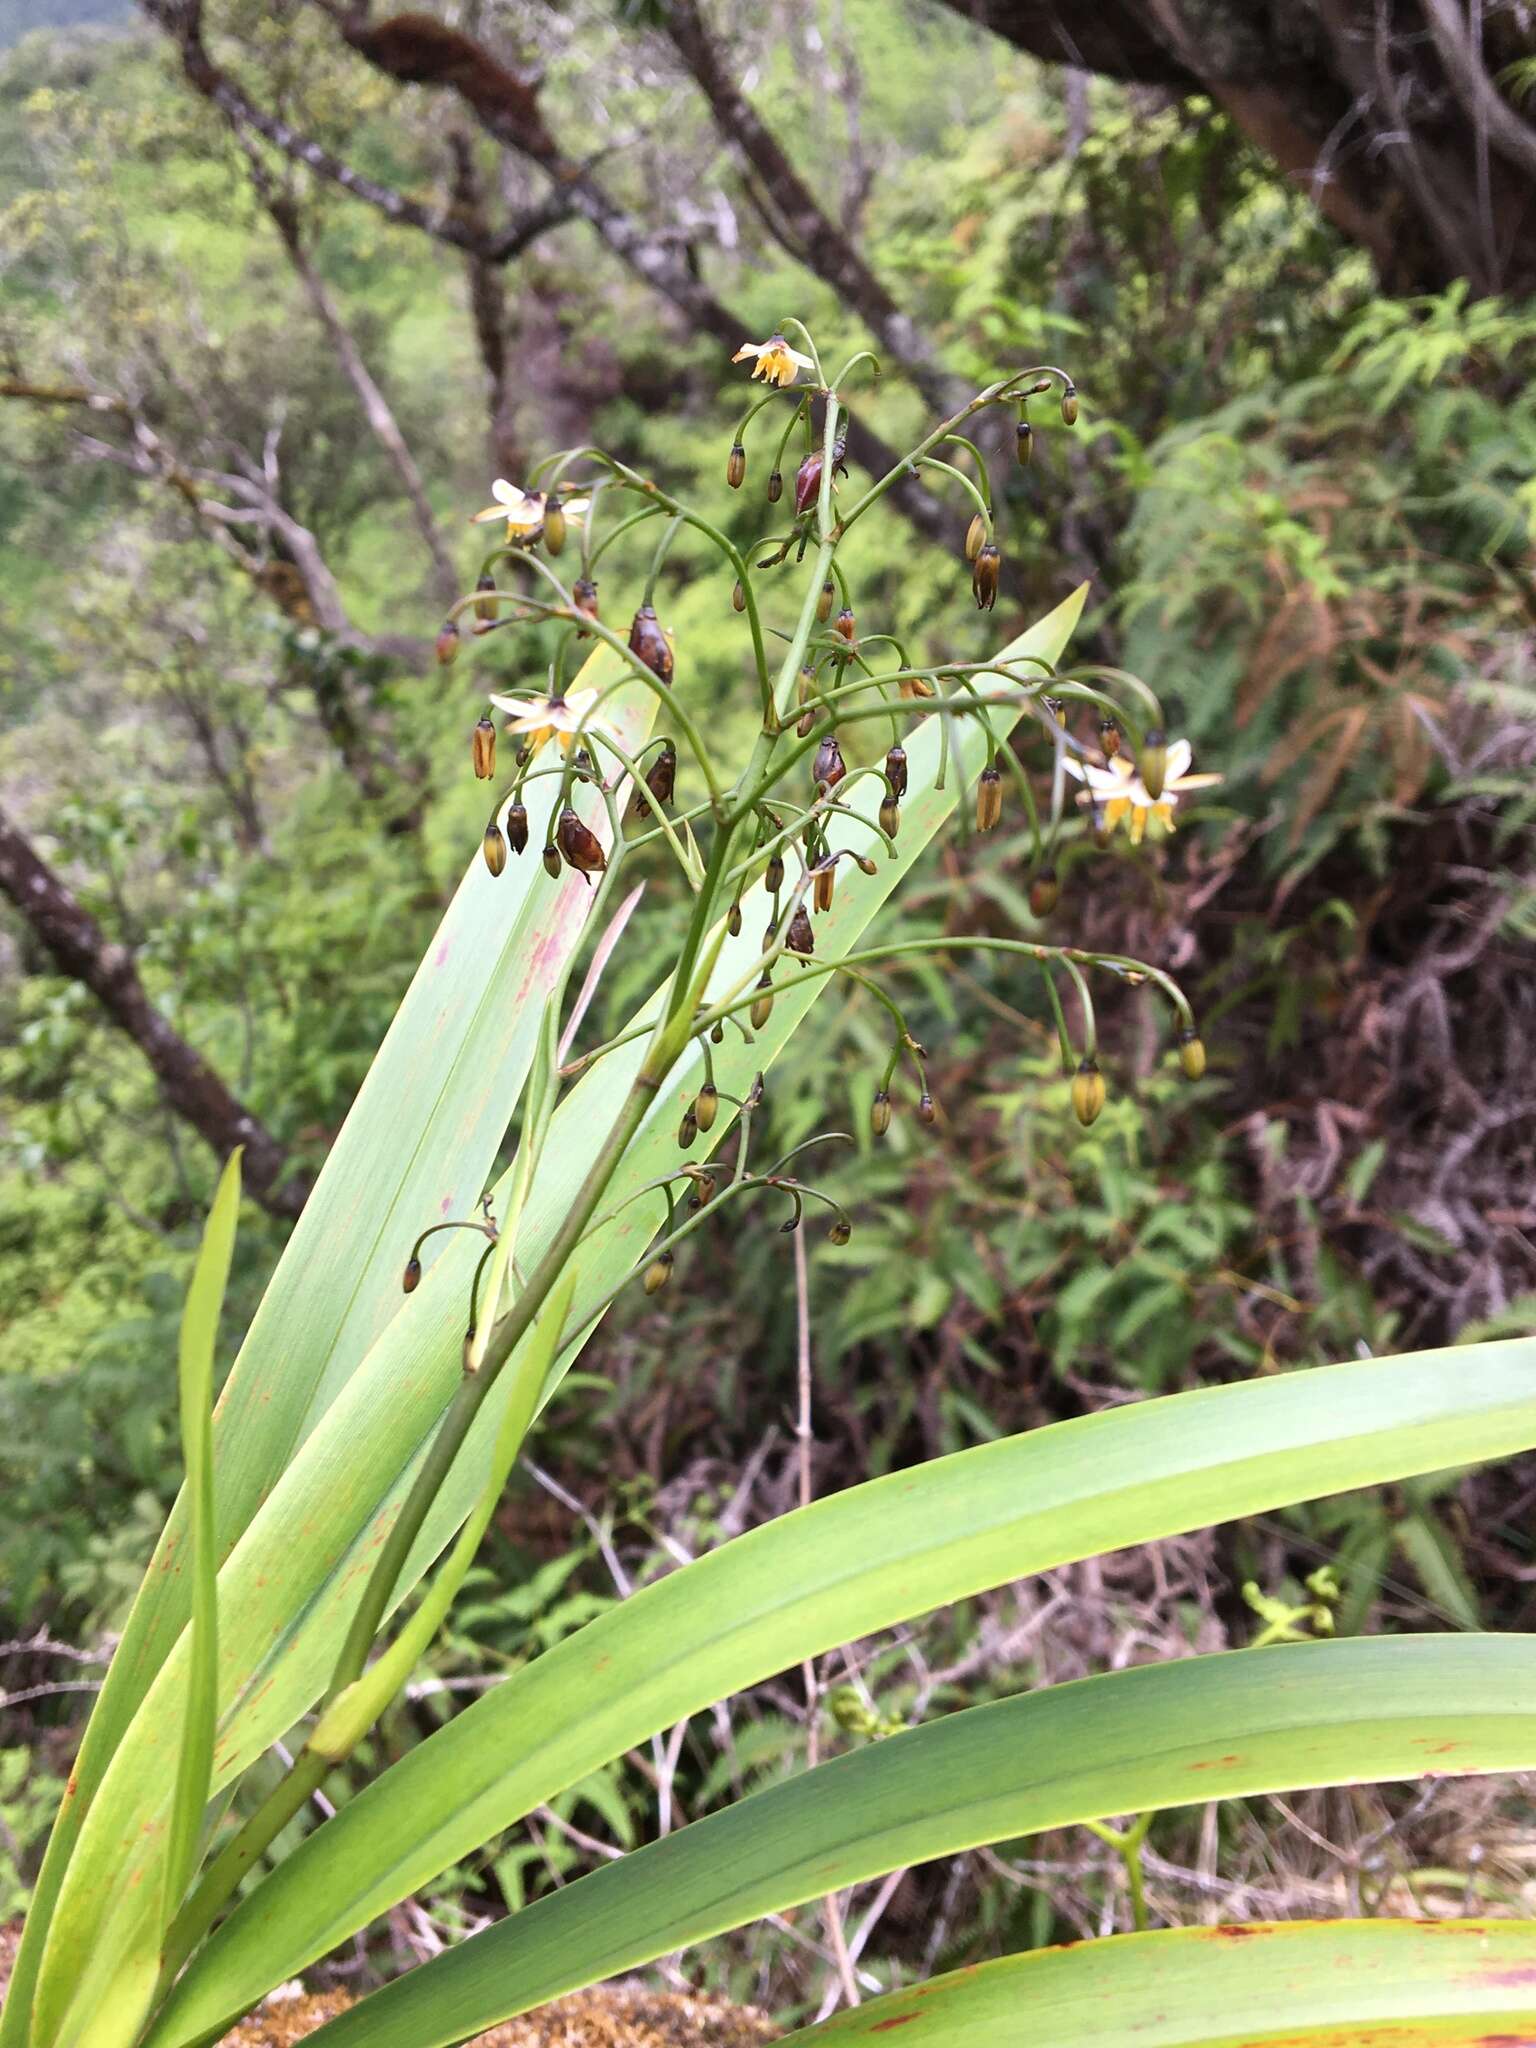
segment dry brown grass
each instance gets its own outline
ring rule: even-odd
[[[774,2037],[773,2025],[761,2013],[682,1993],[654,1991],[642,1985],[620,1984],[579,1993],[508,2022],[478,2037],[469,2048],[754,2048]],[[353,2003],[346,1993],[337,1991],[273,2000],[226,2036],[221,2048],[290,2048]]]

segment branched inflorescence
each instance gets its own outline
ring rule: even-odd
[[[736,354],[767,389],[748,404],[728,444],[725,485],[742,491],[762,447],[769,527],[745,550],[711,520],[622,462],[592,446],[566,450],[540,464],[526,489],[498,480],[492,505],[474,517],[506,529],[439,635],[439,660],[453,662],[463,642],[538,621],[560,629],[542,695],[491,697],[471,736],[474,774],[495,779],[499,740],[513,751],[511,782],[497,794],[484,832],[483,855],[493,876],[529,847],[529,783],[559,778],[541,859],[552,879],[569,869],[604,890],[620,867],[653,850],[678,865],[695,904],[661,1025],[643,1024],[559,1069],[556,1085],[635,1036],[702,1053],[704,1079],[677,1132],[683,1151],[714,1124],[720,1100],[710,1054],[730,1024],[748,1036],[765,1028],[786,975],[838,973],[872,994],[891,1018],[891,1050],[872,1102],[874,1135],[890,1128],[898,1069],[911,1066],[920,1121],[937,1117],[920,1046],[878,970],[911,955],[971,948],[1019,953],[1039,963],[1078,1119],[1091,1125],[1105,1103],[1089,974],[1156,983],[1173,1008],[1184,1072],[1198,1080],[1205,1058],[1186,999],[1170,977],[1135,960],[1023,939],[946,937],[895,941],[824,960],[817,958],[816,919],[831,908],[843,863],[873,876],[881,857],[893,858],[911,783],[905,741],[915,720],[940,715],[939,789],[949,771],[954,723],[971,721],[986,739],[972,815],[980,833],[998,826],[1011,787],[1031,832],[1030,909],[1044,919],[1058,904],[1057,847],[1079,809],[1097,841],[1171,827],[1179,799],[1219,778],[1191,774],[1188,743],[1167,741],[1158,697],[1137,675],[1096,665],[1057,670],[1038,656],[914,663],[894,634],[863,629],[839,554],[846,537],[904,474],[921,474],[960,496],[968,516],[961,543],[977,607],[994,607],[1003,573],[989,466],[971,423],[993,407],[1014,410],[1017,460],[1030,463],[1036,443],[1029,402],[1053,395],[1065,426],[1077,420],[1077,388],[1064,370],[1038,365],[997,380],[927,435],[894,469],[855,496],[847,485],[845,386],[878,363],[862,351],[828,379],[814,340],[799,321]],[[717,550],[750,639],[762,719],[747,760],[724,763],[678,684],[677,652],[654,601],[670,548],[686,526]],[[785,1170],[748,1171],[747,1148],[762,1078],[736,1107],[742,1135],[730,1184],[693,1162],[644,1190],[666,1204],[661,1234],[634,1273],[652,1293],[667,1283],[675,1250],[706,1206],[748,1189],[782,1191],[792,1203],[785,1230],[799,1227],[805,1198],[829,1200]],[[771,905],[758,961],[736,986],[706,995],[706,934],[741,931],[743,890],[761,881]],[[628,627],[605,620],[597,572],[610,547],[629,536],[655,541]],[[630,754],[608,707],[638,682],[657,696],[664,731]],[[1022,712],[1052,741],[1050,788],[1038,793],[1006,732]],[[765,626],[765,600],[798,565],[798,618],[785,630]],[[582,788],[598,794],[610,826],[606,847],[572,801]],[[575,680],[595,641],[616,655],[596,687]],[[865,845],[833,844],[832,825],[851,819],[864,829]],[[833,1203],[830,1235],[846,1242],[851,1220]],[[1070,983],[1078,1023],[1070,1029],[1056,976]],[[694,833],[712,840],[705,862]]]

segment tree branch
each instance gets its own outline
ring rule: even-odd
[[[109,942],[97,923],[5,814],[0,812],[0,887],[65,974],[90,989],[115,1025],[133,1040],[149,1063],[172,1110],[191,1125],[222,1160],[239,1144],[245,1147],[243,1180],[252,1197],[270,1213],[283,1218],[297,1217],[309,1192],[309,1176],[291,1168],[286,1149],[228,1089],[223,1081],[156,1008],[144,988],[129,949]]]

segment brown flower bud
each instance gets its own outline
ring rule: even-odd
[[[898,742],[889,749],[884,764],[884,772],[891,797],[899,801],[906,794],[908,786],[908,762],[905,750]]]
[[[492,622],[498,617],[499,605],[494,597],[478,596],[473,607],[476,620],[483,622]],[[476,590],[481,593],[495,592],[497,586],[495,578],[487,572],[477,579]]]
[[[988,537],[987,521],[981,513],[977,512],[971,519],[966,535],[964,548],[966,562],[974,563]]]
[[[832,908],[836,875],[836,862],[829,856],[819,862],[813,871],[813,895],[814,907],[817,913],[824,913]]]
[[[923,1124],[930,1126],[936,1122],[937,1114],[935,1103],[930,1093],[925,1089],[920,1096],[917,1105],[917,1116]]]
[[[1100,850],[1107,850],[1113,841],[1113,829],[1109,823],[1107,809],[1102,803],[1094,802],[1089,809],[1090,830],[1096,847]]]
[[[645,776],[646,786],[659,804],[668,805],[674,796],[677,759],[676,751],[671,742],[666,741]]]
[[[663,683],[670,684],[674,673],[673,651],[660,625],[653,606],[643,604],[634,616],[628,643],[631,650]]]
[[[1060,896],[1059,882],[1055,870],[1047,868],[1035,876],[1029,884],[1028,899],[1032,915],[1043,920],[1054,911]]]
[[[1099,719],[1098,730],[1101,747],[1106,759],[1113,759],[1119,754],[1122,742],[1122,735],[1118,723],[1112,718],[1106,716]]]
[[[490,779],[495,771],[496,733],[494,725],[488,716],[482,715],[472,731],[472,762],[475,775],[478,779]]]
[[[1167,749],[1164,734],[1160,729],[1151,729],[1146,733],[1144,743],[1137,760],[1137,766],[1143,786],[1155,802],[1163,795],[1167,769]]]
[[[727,916],[727,926],[728,934],[732,937],[738,936],[742,928],[742,912],[739,899],[732,903]]]
[[[773,1007],[773,999],[771,977],[766,971],[760,979],[759,988],[762,992],[754,999],[749,1012],[751,1026],[759,1031],[768,1023]]]
[[[817,450],[806,456],[797,469],[795,484],[795,510],[798,517],[808,511],[818,498],[823,464],[822,452]]]
[[[566,805],[561,811],[556,830],[556,842],[568,865],[587,876],[605,871],[607,863],[601,843],[570,806]]]
[[[674,1266],[674,1253],[666,1249],[648,1264],[643,1277],[644,1292],[649,1296],[654,1295],[663,1289],[671,1278]]]
[[[739,489],[744,481],[746,473],[746,453],[744,447],[739,441],[730,447],[726,469],[726,482],[731,489]]]
[[[775,894],[782,888],[785,871],[784,862],[781,854],[775,852],[768,860],[765,870],[764,883],[769,893]]]
[[[452,664],[458,653],[460,645],[460,633],[457,624],[450,620],[443,625],[438,634],[435,643],[435,653],[438,664],[445,667]]]
[[[597,587],[595,582],[583,576],[577,579],[572,588],[572,599],[575,610],[581,615],[596,621],[599,616]],[[577,638],[584,639],[591,636],[584,631],[578,633]]]
[[[558,878],[561,871],[561,862],[558,847],[552,843],[546,843],[541,856],[543,865],[547,873],[553,878]]]
[[[1079,1122],[1085,1127],[1091,1126],[1100,1114],[1106,1100],[1106,1084],[1095,1062],[1085,1059],[1080,1064],[1072,1082],[1071,1091],[1072,1107]]]
[[[731,600],[733,610],[742,614],[746,608],[746,597],[744,589],[739,579],[734,582]]]
[[[422,1269],[419,1257],[413,1255],[406,1264],[402,1277],[402,1288],[404,1293],[408,1294],[414,1291],[418,1285],[422,1276]]]
[[[889,796],[879,807],[878,820],[881,830],[891,839],[895,839],[899,832],[901,814],[899,802]]]
[[[782,496],[783,486],[783,476],[780,470],[776,469],[771,472],[767,482],[766,495],[768,503],[777,503]]]
[[[778,926],[776,920],[770,919],[765,927],[762,939],[761,950],[764,954],[772,949],[776,942],[778,933]]]
[[[1022,466],[1029,466],[1032,460],[1034,449],[1034,440],[1033,429],[1028,419],[1022,418],[1017,422],[1016,433],[1016,449],[1018,462]]]
[[[995,607],[1001,564],[1001,554],[995,543],[988,541],[979,551],[973,567],[973,597],[978,608],[990,610]]]
[[[717,1020],[710,1030],[710,1036],[711,1042],[717,1045],[723,1042],[725,1036],[724,1021]]]
[[[681,1149],[688,1149],[695,1141],[698,1135],[699,1128],[694,1108],[691,1104],[685,1111],[681,1120],[678,1132],[678,1144]]]
[[[851,646],[856,645],[856,618],[852,608],[844,607],[833,621],[833,630]]]
[[[550,555],[559,555],[563,550],[567,534],[567,521],[565,512],[558,500],[551,500],[546,507],[543,524],[543,536],[546,549]]]
[[[990,766],[982,771],[978,781],[976,797],[976,826],[979,831],[989,831],[995,827],[1001,817],[1002,801],[1001,772],[995,767]]]
[[[1068,715],[1065,701],[1057,696],[1046,695],[1040,700],[1048,712],[1062,729],[1066,728]]]
[[[861,854],[855,854],[854,859],[861,873],[867,876],[874,876],[878,871],[877,863],[872,857]]]
[[[852,1232],[851,1224],[846,1217],[838,1216],[830,1225],[827,1233],[828,1241],[837,1246],[846,1245],[850,1240]]]
[[[877,1137],[884,1136],[889,1129],[892,1117],[892,1106],[888,1092],[883,1089],[877,1091],[873,1099],[870,1121],[873,1135]]]
[[[493,876],[499,876],[505,868],[507,853],[506,841],[494,820],[486,829],[482,843],[482,850],[486,865]]]
[[[711,1129],[717,1117],[719,1102],[718,1092],[713,1082],[706,1081],[699,1090],[691,1107],[697,1130],[706,1133]]]
[[[796,909],[792,917],[785,936],[785,945],[787,950],[803,957],[808,957],[814,953],[814,937],[810,917],[802,903]]]
[[[830,616],[835,593],[833,581],[825,582],[818,598],[816,613],[817,620],[824,623]]]
[[[842,781],[846,774],[846,768],[836,737],[829,734],[820,744],[815,756],[813,770],[813,780],[816,785],[832,788]]]
[[[528,842],[528,818],[525,806],[519,801],[515,801],[509,806],[506,816],[506,831],[512,851],[520,855],[525,849]]]
[[[706,1206],[715,1196],[717,1185],[715,1177],[707,1173],[698,1173],[694,1179],[694,1192],[687,1205],[690,1211],[696,1212]]]
[[[1194,1028],[1190,1026],[1179,1034],[1180,1060],[1185,1075],[1191,1082],[1201,1080],[1206,1070],[1206,1054],[1203,1042]]]
[[[1064,388],[1061,403],[1061,417],[1064,425],[1068,427],[1075,425],[1078,417],[1078,399],[1075,386],[1069,382]]]

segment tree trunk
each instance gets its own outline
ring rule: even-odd
[[[1499,76],[1512,61],[1536,54],[1530,10],[1479,0],[1100,0],[1092,7],[1065,10],[1054,0],[947,0],[954,9],[1040,58],[1212,98],[1244,134],[1308,191],[1335,228],[1369,252],[1385,291],[1404,294],[1436,291],[1464,278],[1478,295],[1536,292],[1536,122],[1501,89]]]
[[[243,1182],[253,1199],[274,1216],[297,1217],[310,1190],[307,1176],[290,1171],[286,1149],[231,1093],[222,1080],[158,1011],[145,991],[128,948],[110,942],[96,922],[10,820],[0,813],[0,887],[65,974],[87,986],[115,1024],[133,1040],[153,1068],[169,1106],[192,1126],[222,1160],[238,1145],[244,1145]]]

